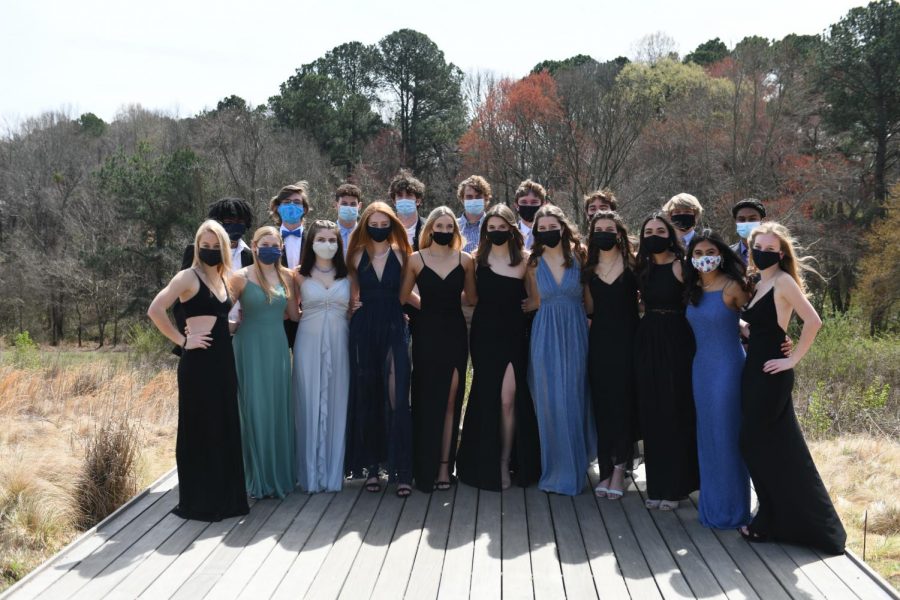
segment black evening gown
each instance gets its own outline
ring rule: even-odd
[[[428,492],[432,491],[441,461],[445,417],[453,370],[458,372],[458,382],[448,465],[451,475],[454,469],[459,423],[466,383],[468,352],[467,327],[461,308],[461,294],[464,286],[465,272],[460,262],[443,280],[425,262],[424,257],[420,252],[423,268],[417,279],[421,308],[415,318],[412,340],[412,382],[413,454],[413,473],[417,489]]]
[[[616,280],[608,284],[594,274],[588,283],[594,307],[589,336],[588,362],[592,404],[597,436],[598,463],[600,480],[605,480],[612,474],[614,465],[624,463],[629,471],[635,456],[635,446],[639,436],[634,359],[635,338],[639,322],[637,280],[633,272],[627,267]]]
[[[507,366],[512,365],[516,383],[514,428],[510,467],[515,483],[524,487],[536,483],[540,477],[540,451],[536,417],[527,384],[527,365],[528,347],[526,318],[520,306],[526,294],[523,280],[497,274],[489,266],[479,266],[476,271],[478,302],[473,315],[470,336],[470,346],[473,369],[473,378],[466,409],[457,460],[457,475],[462,482],[481,489],[499,491],[501,487],[500,468],[502,441],[501,388]]]
[[[232,305],[231,300],[219,301],[199,277],[200,287],[198,293],[182,305],[185,318],[215,314],[216,321],[211,333],[212,341],[209,348],[184,351],[178,365],[179,410],[176,449],[176,460],[179,483],[179,504],[172,512],[181,518],[205,521],[215,521],[249,513],[246,494],[237,388],[237,380],[231,336],[228,327],[228,313]]]
[[[408,330],[399,300],[402,266],[393,251],[388,255],[380,281],[372,265],[367,252],[363,251],[358,270],[358,282],[362,306],[352,316],[349,328],[349,342],[351,381],[347,416],[345,470],[350,476],[376,475],[382,466],[392,482],[412,484],[411,456],[412,446],[409,395],[409,363]],[[392,407],[389,393],[390,359],[393,363],[395,401]]]
[[[769,360],[783,357],[781,346],[785,339],[785,333],[778,324],[774,293],[771,289],[742,315],[750,325],[750,340],[742,381],[742,426],[740,436],[740,449],[752,479],[759,503],[758,510],[750,526],[751,532],[778,541],[815,547],[829,554],[843,554],[847,535],[806,445],[796,417],[792,400],[794,372],[790,370],[770,375],[763,371],[763,365]]]
[[[674,276],[672,263],[659,265],[651,263],[645,280],[641,282],[641,295],[645,308],[645,313],[639,324],[635,341],[635,367],[641,432],[643,436],[648,498],[656,500],[680,500],[699,488],[699,470],[696,437],[696,416],[692,390],[692,365],[695,346],[693,334],[686,317],[682,298],[684,285]]]

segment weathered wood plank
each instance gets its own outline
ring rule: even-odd
[[[480,490],[478,494],[478,512],[472,561],[470,595],[473,598],[500,598],[502,591],[502,507],[502,492]],[[518,525],[522,528],[524,521]]]
[[[890,593],[866,572],[862,569],[847,555],[829,556],[817,551],[817,553],[825,564],[829,566],[836,574],[862,598],[878,600],[888,600],[900,598],[900,594],[895,592]]]
[[[479,509],[479,491],[459,482],[454,499],[452,516],[438,593],[438,598],[444,600],[468,598],[473,570],[473,559],[475,532]]]
[[[597,592],[575,511],[571,497],[554,494],[550,494],[549,499],[559,558],[562,570],[566,595],[572,598],[598,598]]]
[[[237,597],[277,543],[309,499],[308,495],[296,492],[286,496],[259,529],[247,545],[242,549],[237,557],[211,589],[208,595],[209,597],[223,600]]]
[[[535,598],[539,600],[546,598],[555,599],[562,598],[565,594],[562,575],[547,494],[534,487],[525,489],[525,494],[534,590]]]
[[[310,497],[296,517],[242,590],[239,598],[250,600],[270,597],[296,559],[333,500],[339,495],[335,493],[320,493]]]
[[[416,599],[425,598],[436,598],[439,587],[444,557],[447,544],[453,507],[453,501],[457,486],[448,491],[432,493],[424,530],[419,542],[405,597]]]
[[[586,559],[590,566],[597,593],[600,598],[629,598],[629,593],[606,529],[592,491],[590,490],[573,498],[573,503],[586,554]],[[648,573],[648,580],[654,591],[656,589]]]
[[[859,597],[857,593],[843,582],[820,558],[815,552],[808,548],[787,544],[781,544],[782,548],[809,578],[824,596],[831,599],[839,599]]]
[[[342,491],[337,493],[303,547],[303,551],[299,553],[274,592],[272,598],[299,598],[304,596],[343,526],[362,489],[362,480],[348,482]]]
[[[525,495],[525,489],[514,487],[502,492],[502,597],[506,600],[529,600],[535,597],[533,588]]]
[[[390,600],[404,597],[420,542],[424,535],[423,529],[431,498],[431,496],[414,490],[411,495],[405,500],[402,512],[372,593],[372,598]]]
[[[792,598],[799,600],[812,598],[817,599],[824,597],[811,581],[785,552],[780,545],[773,543],[754,543],[744,542],[749,544],[783,586]]]

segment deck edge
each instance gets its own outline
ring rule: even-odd
[[[883,577],[857,555],[848,549],[845,549],[845,554],[856,566],[862,570],[881,588],[893,598],[900,600],[900,593]]]

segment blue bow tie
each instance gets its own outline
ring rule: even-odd
[[[302,229],[298,228],[294,230],[287,230],[285,229],[281,231],[281,236],[285,240],[291,236],[295,236],[299,238],[302,236]]]

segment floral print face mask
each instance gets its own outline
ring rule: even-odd
[[[696,257],[692,257],[691,261],[694,267],[699,271],[705,273],[711,272],[717,269],[721,263],[722,258],[721,255],[712,256],[708,255],[709,256]]]

